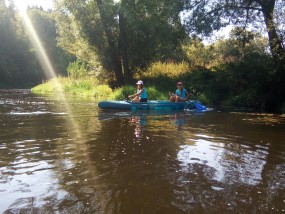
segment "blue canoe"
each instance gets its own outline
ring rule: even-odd
[[[147,102],[141,102],[121,101],[103,101],[98,103],[98,107],[102,109],[108,109],[129,110],[179,110],[186,109],[202,111],[206,111],[207,109],[203,104],[202,106],[201,102],[195,100],[191,100],[186,102],[174,102],[159,100],[151,100]]]

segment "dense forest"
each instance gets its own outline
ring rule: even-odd
[[[108,84],[111,88],[116,88],[131,84],[137,79],[141,78],[150,86],[155,86],[158,90],[167,91],[175,86],[175,81],[180,80],[186,83],[187,89],[191,91],[192,97],[196,97],[214,106],[225,105],[231,105],[257,109],[265,111],[279,111],[284,105],[285,95],[285,22],[283,18],[285,14],[285,2],[281,0],[223,0],[219,1],[177,0],[154,0],[150,1],[136,0],[97,0],[87,1],[65,0],[55,0],[53,9],[45,11],[41,8],[28,8],[27,13],[54,68],[56,74],[73,78],[87,77],[96,79],[100,82]],[[44,73],[37,56],[37,51],[31,42],[28,31],[23,25],[21,15],[12,1],[0,0],[0,88],[29,88],[49,79]],[[205,41],[217,31],[229,25],[233,27],[228,38],[220,38],[210,43]]]

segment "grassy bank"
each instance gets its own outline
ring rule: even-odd
[[[57,77],[35,87],[31,89],[33,93],[42,94],[55,94],[63,92],[77,96],[86,97],[91,97],[100,100],[108,98],[112,93],[113,93],[111,88],[107,85],[101,85],[97,83],[99,82],[93,79],[89,78],[87,78],[73,79],[65,77]]]
[[[137,72],[134,78],[137,80],[141,79],[145,82],[145,86],[147,89],[148,99],[153,100],[169,100],[168,91],[175,92],[176,88],[176,83],[181,80],[184,84],[184,87],[191,93],[191,99],[198,99],[204,102],[206,101],[205,96],[201,93],[192,93],[196,86],[192,84],[191,77],[192,72],[188,71],[190,70],[187,63],[164,63],[158,62],[153,64],[146,70]],[[102,84],[94,78],[88,77],[77,77],[75,78],[59,77],[46,82],[31,89],[33,93],[44,94],[56,94],[62,91],[65,93],[77,96],[94,98],[99,101],[102,100],[123,100],[127,99],[128,95],[136,93],[136,89],[135,80],[133,85],[128,85],[112,90],[107,84]]]
[[[59,77],[50,80],[31,89],[33,93],[42,94],[57,94],[62,92],[73,95],[77,96],[90,98],[94,98],[99,101],[102,100],[122,100],[127,99],[128,95],[133,94],[137,91],[135,86],[124,86],[120,88],[113,90],[107,85],[103,85],[98,83],[95,79],[85,78],[76,79],[72,79],[65,77]],[[168,99],[167,92],[161,92],[156,89],[156,87],[147,85],[147,90],[149,100],[150,99]]]
[[[263,111],[263,105],[266,93],[260,89],[268,81],[264,80],[262,85],[258,80],[258,87],[247,83],[252,81],[246,81],[242,78],[235,78],[235,75],[242,69],[234,66],[217,67],[211,70],[199,67],[191,67],[186,63],[174,63],[170,62],[166,63],[157,62],[149,66],[147,70],[139,71],[135,74],[133,84],[112,90],[107,84],[103,84],[94,78],[81,76],[75,76],[74,78],[60,77],[51,80],[32,89],[32,92],[42,94],[59,93],[60,91],[80,97],[91,98],[97,101],[106,100],[126,100],[129,94],[134,94],[136,90],[135,80],[143,80],[147,89],[148,100],[169,100],[168,91],[175,92],[177,82],[182,81],[187,91],[190,92],[190,99],[200,100],[204,105],[214,107],[230,107],[259,110]],[[285,102],[280,110],[285,113]],[[269,76],[264,74],[265,77]]]

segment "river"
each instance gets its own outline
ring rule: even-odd
[[[69,97],[65,99],[49,96],[34,95],[28,90],[0,90],[0,213],[120,213],[124,214],[145,213],[173,214],[178,213],[285,213],[285,116],[278,115],[231,111],[227,112],[212,111],[203,113],[186,112],[140,111],[135,112],[103,111],[99,109],[95,101]]]

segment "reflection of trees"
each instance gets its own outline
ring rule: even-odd
[[[268,154],[266,158],[266,163],[263,169],[262,174],[262,180],[264,181],[262,185],[266,190],[267,194],[265,200],[264,198],[266,204],[270,204],[272,203],[276,204],[275,209],[279,209],[279,211],[285,212],[285,171],[284,154],[285,156],[284,149],[284,144],[285,140],[284,135],[280,134],[284,132],[283,126],[273,129],[277,131],[275,135],[268,135],[266,140],[269,146],[269,150]]]
[[[22,190],[32,191],[23,195],[10,209],[25,211],[37,210],[44,212],[81,213],[200,213],[209,210],[214,213],[230,213],[271,212],[273,207],[280,210],[284,204],[284,190],[285,186],[284,175],[284,136],[281,128],[260,124],[252,124],[253,116],[247,116],[223,114],[210,114],[203,116],[186,116],[182,129],[177,130],[175,115],[143,115],[147,122],[146,124],[139,123],[142,131],[139,140],[135,135],[136,124],[143,118],[138,115],[115,116],[108,119],[100,120],[100,115],[95,114],[96,109],[87,104],[77,104],[72,106],[73,117],[77,122],[82,133],[81,138],[77,138],[76,132],[69,123],[66,115],[45,115],[34,117],[26,117],[24,121],[25,125],[8,135],[0,133],[11,141],[13,134],[23,139],[32,139],[36,141],[12,143],[8,140],[0,142],[1,168],[0,186],[24,174],[26,183],[16,184],[14,188],[18,190],[17,194],[22,194]],[[16,119],[10,123],[8,130],[12,130],[13,125],[20,123],[20,119]],[[34,193],[36,188],[42,189],[43,193],[38,195]],[[59,112],[60,107],[54,105],[50,108],[55,108]],[[53,110],[46,107],[47,112]]]
[[[101,176],[98,180],[101,184],[102,188],[101,193],[103,201],[105,201],[103,209],[105,213],[150,213],[154,212],[167,213],[179,213],[180,209],[172,205],[172,201],[175,195],[171,186],[173,173],[176,171],[176,160],[175,160],[177,144],[182,140],[175,137],[176,133],[175,129],[169,121],[169,115],[155,116],[145,116],[131,115],[126,117],[116,117],[110,120],[105,120],[101,122],[100,138],[91,143],[94,150],[101,151],[99,154],[90,156],[96,164],[96,169]],[[138,124],[143,128],[139,141],[134,133]],[[146,119],[147,123],[141,124],[142,120]]]
[[[284,170],[284,159],[279,157],[284,156],[284,149],[279,142],[284,142],[284,135],[282,135],[282,126],[279,130],[274,127],[266,125],[254,126],[242,117],[220,115],[224,117],[215,121],[210,119],[212,118],[207,116],[209,127],[204,127],[203,120],[199,120],[205,134],[199,134],[195,137],[190,138],[189,145],[183,145],[178,153],[178,158],[181,162],[181,166],[182,172],[177,181],[183,188],[177,188],[178,198],[183,198],[183,200],[176,200],[176,204],[184,210],[188,211],[210,210],[214,212],[219,212],[224,211],[240,213],[249,212],[281,212],[284,206],[284,191],[285,187]],[[248,119],[254,120],[254,116],[248,116],[242,115]],[[280,151],[280,156],[276,155],[276,151]],[[273,135],[277,130],[276,137]],[[197,123],[192,120],[192,124]],[[281,140],[279,136],[283,136]]]

